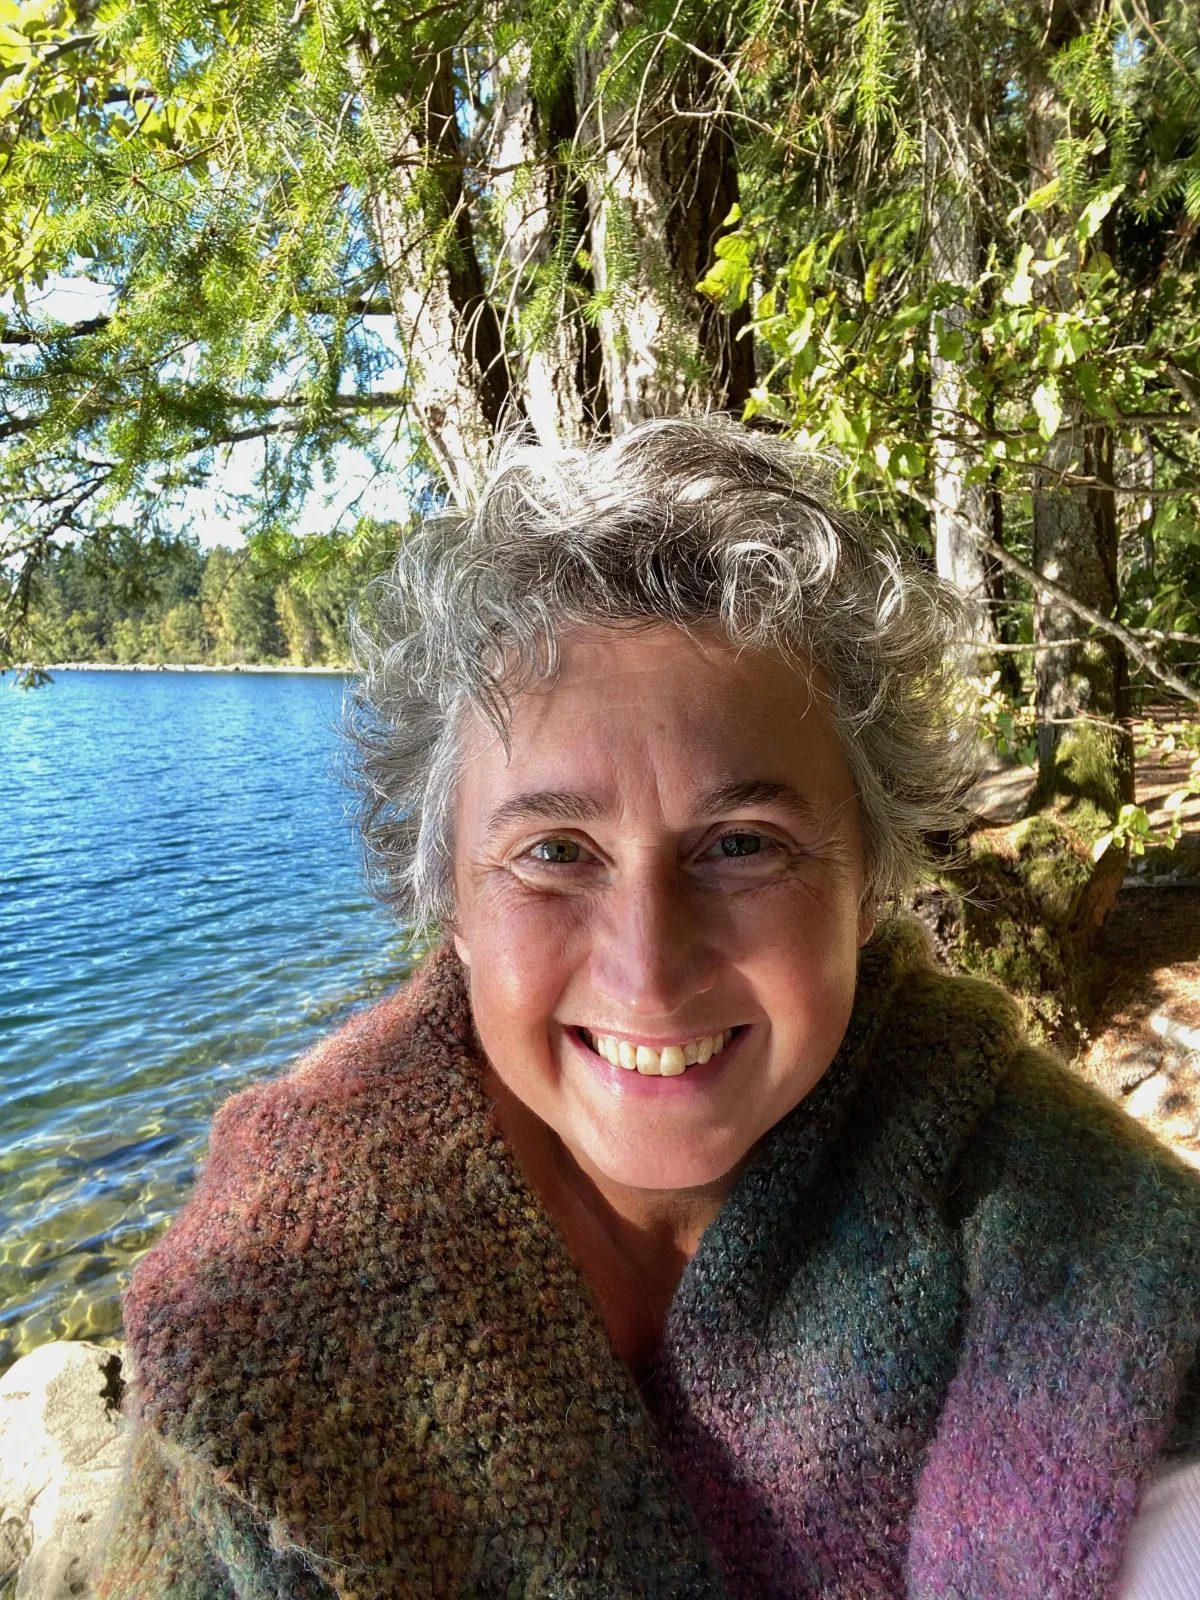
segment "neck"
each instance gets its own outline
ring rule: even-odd
[[[713,1183],[682,1190],[637,1189],[614,1182],[564,1141],[490,1073],[488,1087],[496,1102],[501,1127],[528,1181],[545,1206],[598,1299],[616,1349],[640,1377],[658,1350],[666,1314],[687,1264],[736,1181],[742,1164]]]
[[[736,1180],[740,1167],[709,1184],[680,1190],[633,1188],[613,1181],[548,1129],[562,1181],[570,1185],[591,1207],[608,1232],[634,1256],[646,1254],[655,1259],[666,1256],[679,1259],[679,1273],[695,1253],[705,1229],[715,1219]]]

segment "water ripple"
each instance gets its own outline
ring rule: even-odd
[[[400,936],[364,892],[342,794],[332,776],[341,681],[300,675],[62,673],[51,688],[20,695],[0,686],[0,1050],[0,1367],[49,1337],[107,1337],[119,1329],[119,1294],[129,1270],[187,1198],[214,1109],[228,1093],[281,1067],[355,1007],[380,993],[406,971]]]

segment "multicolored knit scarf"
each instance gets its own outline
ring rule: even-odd
[[[590,1292],[504,1142],[486,1096],[462,973],[450,949],[434,954],[410,988],[353,1021],[285,1078],[238,1095],[218,1116],[197,1197],[138,1271],[126,1305],[140,1435],[101,1590],[109,1598],[540,1596],[569,1600],[897,1596],[1082,1600],[1110,1593],[1142,1482],[1163,1453],[1200,1446],[1195,1365],[1200,1309],[1200,1183],[1121,1113],[1019,1038],[1009,1003],[989,986],[935,973],[917,931],[894,923],[864,953],[854,1018],[839,1056],[814,1093],[770,1134],[690,1262],[671,1309],[658,1374],[644,1394],[612,1351]]]

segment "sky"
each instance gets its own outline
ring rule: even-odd
[[[264,442],[256,441],[229,447],[217,456],[217,467],[204,490],[189,490],[177,519],[178,530],[196,533],[204,549],[220,543],[236,549],[243,541],[232,497],[250,491],[254,474],[262,459]],[[296,531],[302,534],[329,530],[358,504],[355,514],[400,519],[406,508],[397,501],[402,491],[396,479],[376,480],[373,468],[361,452],[345,449],[340,454],[334,482],[313,490],[303,508]],[[111,303],[112,290],[83,278],[51,278],[42,292],[28,296],[29,307],[64,322],[78,321],[104,313]],[[395,348],[395,329],[389,318],[368,318],[368,325],[389,345]],[[395,375],[380,378],[379,388],[394,387]],[[0,297],[0,313],[11,309],[11,296]]]

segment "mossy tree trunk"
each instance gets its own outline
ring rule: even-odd
[[[1126,873],[1126,850],[1112,845],[1095,861],[1092,847],[1133,797],[1133,749],[1128,725],[1128,674],[1125,653],[1116,640],[1086,638],[1076,614],[1044,590],[1034,596],[1039,772],[1024,821],[1012,826],[978,830],[941,878],[953,904],[951,955],[960,966],[1001,981],[1024,1001],[1031,1025],[1071,1053],[1086,1018],[1091,953]],[[1111,476],[1111,434],[1068,429],[1055,438],[1049,464],[1061,474],[1102,480],[1099,487],[1049,481],[1033,495],[1033,565],[1037,571],[1098,611],[1111,614],[1117,598],[1115,495],[1101,484]]]
[[[1114,903],[1126,866],[1126,851],[1112,847],[1093,865],[1090,847],[1107,832],[1134,795],[1133,743],[1129,724],[1129,672],[1125,648],[1111,636],[1095,638],[1089,625],[1047,590],[1034,591],[1035,695],[1038,729],[1038,776],[1029,811],[1048,815],[1071,829],[1085,848],[1089,871],[1063,910],[1062,935],[1069,959],[1085,956]],[[1067,413],[1050,441],[1041,478],[1032,495],[1032,567],[1101,615],[1114,616],[1118,602],[1118,530],[1112,430],[1101,424],[1083,424]],[[1059,161],[1065,142],[1087,131],[1070,124],[1059,88],[1047,70],[1045,52],[1037,52],[1028,66],[1026,134],[1031,183],[1040,188],[1079,181]],[[1038,292],[1052,312],[1073,303],[1079,259],[1069,224],[1053,205],[1039,213],[1047,253],[1055,233],[1071,242],[1065,262],[1039,279]],[[1059,49],[1090,27],[1096,7],[1045,0],[1034,6],[1035,20]]]
[[[724,122],[704,111],[714,99],[714,64],[690,57],[673,75],[669,100],[622,99],[606,83],[619,30],[634,19],[629,7],[617,6],[604,38],[580,44],[552,81],[534,73],[530,47],[514,43],[495,69],[496,99],[486,114],[464,113],[455,51],[435,52],[414,74],[398,68],[369,36],[356,39],[349,57],[372,140],[371,220],[404,358],[406,394],[427,454],[453,501],[466,506],[479,489],[496,436],[516,424],[529,423],[543,443],[571,445],[697,404],[740,412],[756,379],[747,305],[725,310],[696,287],[716,260],[715,248],[739,195],[734,143]]]
[[[951,956],[960,966],[999,980],[1023,1000],[1033,1028],[1071,1052],[1085,1023],[1092,950],[1126,873],[1126,850],[1113,845],[1094,861],[1093,847],[1134,797],[1127,654],[1116,639],[1101,637],[1054,593],[1034,587],[1035,698],[1038,727],[1038,777],[1023,821],[1008,827],[979,829],[941,875],[950,914],[943,918]],[[1032,567],[1037,574],[1102,615],[1114,615],[1118,601],[1118,525],[1111,429],[1082,422],[1067,413],[1051,438],[1032,498]],[[1041,41],[1026,63],[1026,129],[1030,190],[1052,193],[1072,180],[1059,166],[1064,143],[1081,130],[1069,126],[1057,86],[1046,69],[1046,60],[1089,27],[1093,5],[1033,0],[1029,24]],[[1057,268],[1038,275],[1036,292],[1048,311],[1059,312],[1072,305],[1079,262],[1072,245]],[[1041,232],[1039,255],[1055,258],[1054,238],[1074,240],[1068,216],[1053,205],[1040,207],[1029,223]]]
[[[608,430],[609,416],[599,331],[585,314],[597,287],[586,251],[590,228],[587,184],[563,156],[576,137],[579,121],[574,76],[567,74],[540,96],[530,80],[531,54],[527,46],[516,46],[503,61],[500,75],[504,90],[493,122],[491,156],[506,259],[520,292],[505,310],[519,333],[515,340],[517,377],[526,415],[543,445],[579,445]]]
[[[1090,640],[1091,627],[1044,589],[1035,593],[1034,626],[1039,775],[1032,806],[1068,815],[1075,826],[1095,839],[1106,830],[1133,793],[1132,741],[1124,721],[1128,716],[1128,668],[1124,647],[1115,639]],[[1113,488],[1113,434],[1104,424],[1082,425],[1067,413],[1050,440],[1041,477],[1032,494],[1033,568],[1097,612],[1112,616],[1118,601],[1116,493]],[[1035,0],[1030,20],[1041,33],[1043,47],[1033,52],[1026,65],[1026,137],[1031,186],[1045,193],[1081,181],[1060,159],[1065,145],[1088,131],[1070,123],[1060,90],[1048,71],[1045,43],[1059,51],[1081,35],[1092,23],[1095,3],[1066,4],[1061,0]],[[1038,275],[1037,294],[1051,313],[1072,307],[1080,260],[1069,222],[1053,204],[1037,211],[1031,219],[1047,256],[1055,235],[1068,241],[1067,255],[1054,271]]]
[[[1111,637],[1088,640],[1082,637],[1088,630],[1073,611],[1043,590],[1035,596],[1034,635],[1040,649],[1036,664],[1039,775],[1033,804],[1060,810],[1094,837],[1107,830],[1122,805],[1133,800],[1132,743],[1128,727],[1128,665],[1123,645]],[[1081,601],[1104,614],[1113,614],[1118,601],[1116,504],[1111,487],[1067,487],[1050,482],[1033,495],[1033,566]],[[1112,434],[1107,428],[1065,429],[1054,439],[1048,466],[1105,483],[1112,481]]]

